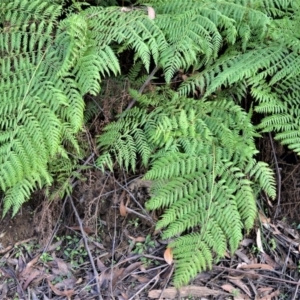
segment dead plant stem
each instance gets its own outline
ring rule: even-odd
[[[144,83],[141,87],[138,92],[140,94],[142,94],[147,85],[149,84],[155,74],[159,69],[159,68],[160,67],[156,66],[149,75]],[[131,109],[134,105],[136,102],[136,101],[134,98],[130,103],[126,109],[126,111]]]
[[[43,250],[43,254],[45,251],[46,253],[48,248],[52,242],[55,235],[59,228],[59,224],[60,224],[59,220],[61,219],[61,216],[64,210],[65,205],[67,200],[67,197],[66,197],[63,203],[62,208],[61,207],[59,218],[58,216],[57,221],[54,228],[52,232],[52,234],[49,240]],[[90,160],[96,155],[93,153],[84,161],[83,165],[85,165],[89,164]],[[79,181],[74,181],[74,178],[71,179],[72,185],[72,190],[77,185]],[[79,169],[76,171],[78,172],[81,170]]]
[[[110,282],[110,290],[112,297],[113,295],[113,275],[114,261],[115,253],[116,235],[116,230],[117,226],[116,221],[116,209],[114,209],[114,229],[112,245],[112,251],[111,268],[110,277],[111,275]],[[116,193],[115,196],[116,198]]]
[[[284,264],[282,268],[282,274],[284,274],[285,273],[288,262],[290,256],[291,246],[293,245],[290,244],[289,246],[288,253],[284,262]]]
[[[134,196],[126,186],[124,186],[115,179],[112,175],[107,172],[106,173],[106,174],[114,179],[115,183],[128,193],[137,205],[143,212],[147,217],[147,220],[151,222],[154,226],[155,224],[155,223],[151,217],[138,201],[136,199]],[[146,218],[145,215],[144,218]]]
[[[296,289],[293,297],[292,300],[296,300],[297,299],[296,296],[298,296],[298,290],[300,283],[300,279],[298,282],[298,286],[297,284]]]
[[[168,283],[169,283],[169,281],[174,271],[174,265],[173,263],[171,271],[168,275],[167,279],[162,290],[158,299],[159,300],[163,299],[162,298],[162,294],[163,295]]]
[[[139,290],[131,297],[127,300],[132,300],[144,290],[145,290],[150,283],[155,280],[156,280],[156,283],[159,279],[159,275],[163,273],[164,271],[165,273],[166,268],[161,271],[155,276],[147,283]],[[169,267],[168,265],[167,268]]]
[[[278,163],[277,156],[276,158],[276,153],[273,140],[271,133],[269,133],[269,137],[272,149],[274,159],[275,163],[276,172],[277,178],[277,206],[275,211],[274,218],[275,219],[277,218],[280,204],[281,200],[281,176],[280,169]]]
[[[71,204],[77,219],[80,229],[84,243],[85,247],[89,257],[93,271],[95,279],[97,292],[98,294],[98,298],[99,300],[103,300],[101,293],[100,287],[98,279],[98,272],[97,272],[93,257],[90,250],[88,246],[88,242],[86,234],[83,228],[82,222],[75,206],[73,200],[71,196],[68,196],[68,200],[69,200]]]
[[[247,271],[245,271],[237,269],[228,268],[228,267],[215,266],[212,268],[216,269],[220,269],[229,271],[234,272],[236,272],[244,274],[248,274],[252,276],[255,275],[259,277],[262,277],[270,279],[277,281],[291,284],[299,286],[300,285],[300,281],[296,282],[295,281],[287,280],[270,276],[261,274],[256,274],[250,273]],[[255,270],[258,271],[260,270]]]

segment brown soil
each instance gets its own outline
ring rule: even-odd
[[[33,212],[32,208],[28,205],[24,205],[13,219],[8,213],[3,219],[0,220],[0,245],[1,249],[14,245],[17,242],[31,238],[34,236],[33,216]],[[0,209],[0,213],[2,216],[2,212]]]

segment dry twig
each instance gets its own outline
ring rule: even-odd
[[[280,169],[278,163],[277,156],[276,158],[276,153],[272,136],[271,137],[271,133],[269,133],[269,137],[271,145],[274,158],[275,162],[276,173],[277,177],[277,205],[276,210],[274,215],[274,219],[276,219],[278,214],[280,204],[281,200],[281,176]]]
[[[73,200],[71,196],[69,196],[67,197],[71,204],[77,219],[79,225],[83,240],[84,240],[84,244],[90,260],[94,275],[96,284],[96,286],[98,297],[99,300],[103,300],[102,296],[101,295],[100,287],[98,279],[98,272],[97,272],[93,257],[90,250],[88,246],[88,242],[86,234],[83,228],[82,222],[75,206]]]
[[[159,69],[159,68],[160,67],[156,66],[149,75],[144,83],[141,87],[138,92],[141,94],[142,94],[144,90],[149,83],[152,79],[155,74]],[[136,101],[137,100],[133,99],[126,109],[126,111],[131,109],[136,102]]]

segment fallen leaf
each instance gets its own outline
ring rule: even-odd
[[[118,281],[122,278],[124,277],[122,276],[124,272],[125,269],[123,268],[113,268],[113,274],[112,283],[112,287],[114,287]]]
[[[244,262],[249,264],[250,263],[251,263],[250,259],[248,258],[246,254],[245,254],[241,251],[240,250],[236,250],[235,253],[238,257],[242,259]]]
[[[173,257],[172,248],[167,248],[164,253],[164,258],[166,262],[170,265],[171,265],[173,261]]]
[[[183,297],[196,297],[211,296],[228,295],[228,293],[207,288],[208,287],[196,286],[186,286],[188,287],[183,287],[179,289],[173,288],[167,288],[164,290],[153,290],[149,291],[148,296],[148,298],[157,299],[155,298],[160,298],[179,299]]]
[[[127,200],[125,205],[124,203],[125,193],[123,192],[121,196],[120,209],[120,215],[123,217],[127,216],[127,206],[129,202],[129,198],[127,196]]]
[[[104,245],[96,241],[92,241],[94,245],[98,248],[102,250],[106,249],[104,248],[106,247],[102,246]]]
[[[70,268],[69,268],[67,263],[65,263],[62,259],[56,258],[55,259],[56,262],[61,275],[65,276],[70,274],[71,272]]]
[[[7,263],[12,265],[20,267],[18,265],[19,262],[18,259],[14,259],[9,257],[8,258],[6,254],[5,257],[5,259]]]
[[[141,283],[148,283],[150,279],[148,277],[144,276],[143,276],[132,274],[131,276],[136,279]]]
[[[265,264],[251,264],[249,265],[244,265],[240,266],[240,268],[245,269],[257,269],[272,270],[273,272],[274,268],[272,266]]]
[[[73,278],[66,278],[60,281],[54,285],[57,289],[61,289],[65,288],[64,289],[68,288],[69,289],[74,288],[75,282],[76,284],[76,280],[73,276]]]
[[[97,267],[100,272],[102,272],[108,268],[104,265],[104,263],[100,260],[101,259],[97,257],[96,259]]]
[[[4,283],[0,284],[1,295],[2,299],[5,299],[8,292],[8,285],[6,281]]]
[[[108,284],[111,279],[111,270],[109,269],[105,269],[107,270],[102,271],[98,277],[99,284],[101,288],[102,289],[106,289],[108,286]]]
[[[255,240],[246,238],[242,240],[240,244],[241,246],[248,247],[249,245],[254,243],[254,241]]]
[[[7,252],[13,248],[13,246],[8,246],[5,248],[0,250],[0,254],[3,254]]]
[[[127,267],[126,268],[124,271],[123,276],[123,278],[129,274],[133,271],[138,268],[142,265],[142,262],[135,262],[131,264]]]
[[[260,287],[257,289],[260,293],[264,293],[267,292],[268,293],[272,291],[274,289],[271,287]]]
[[[277,290],[272,293],[266,296],[263,296],[265,297],[258,299],[261,300],[271,300],[280,295],[280,291],[278,290]]]
[[[140,265],[139,269],[141,270],[139,271],[146,272],[146,269],[144,264],[142,264],[143,265]]]
[[[136,243],[139,242],[144,242],[145,241],[145,237],[139,237],[135,238],[129,235],[127,236]]]
[[[53,244],[49,246],[49,249],[48,247],[47,252],[50,252],[57,249],[57,248],[61,246],[63,239],[60,240]]]
[[[241,293],[240,290],[236,289],[235,287],[230,284],[225,284],[221,286],[223,290],[224,290],[232,294],[233,295],[233,299],[236,300],[250,300],[250,298],[248,296]]]
[[[258,216],[259,214],[259,219],[262,224],[269,224],[270,222],[270,218],[267,218],[262,211],[259,211]]]
[[[39,259],[41,255],[37,255],[36,257],[31,260],[31,261],[27,263],[26,268],[24,271],[28,268],[29,269],[30,268],[35,264],[36,264]]]
[[[124,292],[121,292],[121,294],[124,300],[128,300],[129,299],[128,295]]]
[[[40,276],[40,271],[36,269],[33,268],[34,264],[36,264],[40,257],[40,255],[37,255],[36,257],[26,264],[26,266],[19,274],[20,279],[23,283],[25,280],[25,283],[23,284],[23,288],[26,289],[30,282],[35,279],[39,274]]]
[[[228,292],[231,293],[235,290],[234,286],[233,286],[230,284],[225,284],[221,286],[223,290]]]
[[[71,300],[71,296],[74,294],[74,290],[68,290],[62,291],[58,290],[48,279],[48,283],[50,287],[55,294],[59,296],[64,296],[68,298],[68,300]]]
[[[153,18],[154,20],[156,16],[155,11],[152,7],[148,6],[147,5],[147,9],[149,18],[153,20]]]
[[[136,239],[135,237],[135,242],[144,242],[145,241],[145,237],[137,237]]]
[[[267,264],[271,266],[275,269],[275,268],[279,268],[280,267],[268,254],[264,253],[262,253],[262,256]]]
[[[19,272],[21,272],[25,269],[27,265],[24,255],[23,254],[18,257],[18,262],[17,264]],[[29,268],[30,270],[30,265]]]
[[[84,280],[80,277],[75,283],[77,285],[81,284],[83,281]]]
[[[24,290],[26,290],[31,281],[33,281],[36,277],[40,275],[40,271],[35,269],[31,269],[33,270],[29,273],[31,274],[27,274],[25,283],[24,283],[22,287],[23,287]]]
[[[258,227],[257,232],[256,241],[258,250],[263,253],[264,253],[263,246],[262,247],[261,232],[259,228]]]
[[[241,289],[250,297],[251,297],[251,293],[249,289],[246,285],[245,283],[238,279],[229,279],[229,281]]]
[[[90,234],[95,233],[95,230],[91,229],[93,228],[87,227],[83,227],[83,231],[84,229],[85,233]],[[74,226],[70,227],[66,226],[68,228],[72,230],[78,231],[82,231],[81,230],[80,226]]]

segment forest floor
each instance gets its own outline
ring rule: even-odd
[[[101,173],[95,166],[93,158],[89,161],[90,169],[85,170],[82,176],[86,179],[75,182],[72,196],[50,202],[40,191],[34,194],[31,201],[27,203],[13,219],[8,215],[0,221],[0,299],[104,299],[130,300],[139,299],[220,299],[291,300],[300,299],[300,230],[300,160],[294,155],[275,143],[268,136],[259,141],[260,159],[269,163],[276,172],[278,187],[278,198],[273,202],[261,195],[257,201],[259,213],[256,224],[252,231],[245,234],[237,251],[233,254],[229,253],[209,270],[201,273],[187,286],[176,290],[172,284],[172,277],[175,267],[166,251],[167,242],[160,239],[160,232],[155,230],[155,223],[162,212],[158,211],[150,213],[142,209],[149,196],[149,183],[140,181],[141,176],[131,176],[120,170],[116,173]],[[110,86],[106,95],[103,110],[106,114],[104,122],[109,122],[111,108],[105,107],[105,103],[118,107],[113,99],[109,99],[109,94],[112,89],[122,96],[122,92]],[[123,109],[131,101],[124,96],[121,100]]]
[[[8,216],[1,220],[0,279],[0,299],[116,299],[120,300],[137,299],[253,299],[261,300],[282,299],[300,299],[299,253],[300,249],[299,224],[299,201],[297,184],[292,187],[292,177],[295,181],[300,164],[281,163],[282,170],[289,170],[289,174],[282,173],[281,196],[280,203],[270,203],[266,198],[259,201],[261,207],[255,228],[241,241],[239,249],[232,255],[229,253],[210,270],[201,273],[186,287],[176,290],[172,284],[173,264],[164,259],[166,243],[153,228],[160,212],[150,214],[142,208],[148,196],[148,186],[138,178],[122,178],[123,174],[116,178],[109,174],[103,174],[94,168],[84,172],[87,180],[78,182],[71,197],[59,201],[49,202],[42,198],[40,194],[36,194],[34,201],[28,203],[13,220]],[[278,218],[273,218],[276,213]],[[94,279],[96,275],[97,284]]]

